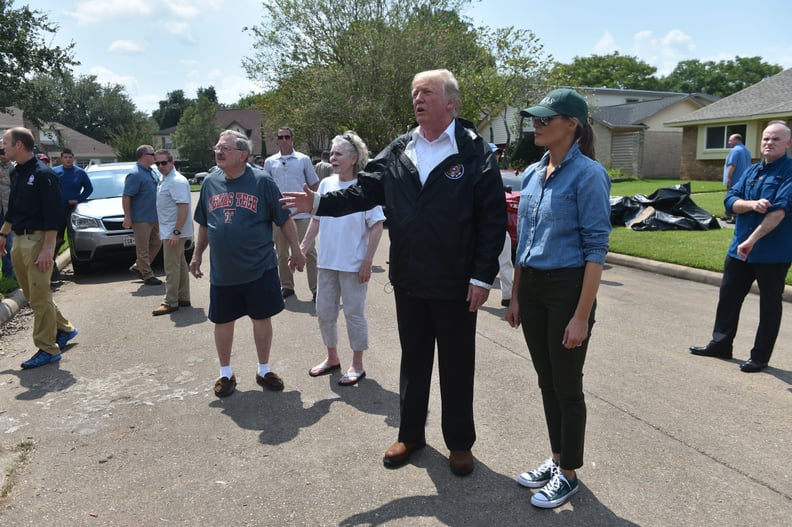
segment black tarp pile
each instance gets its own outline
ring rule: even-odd
[[[629,197],[612,196],[610,200],[612,225],[623,225],[637,231],[680,230],[702,230],[719,229],[720,225],[716,218],[705,210],[697,206],[690,197],[690,183],[658,189],[649,196],[639,194]]]

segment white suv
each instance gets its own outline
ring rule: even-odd
[[[126,255],[132,261],[135,256],[135,240],[132,230],[123,228],[122,224],[124,216],[122,202],[122,196],[126,175],[134,170],[136,163],[130,162],[93,165],[86,169],[94,189],[88,200],[78,204],[70,216],[68,224],[68,234],[73,272],[79,274],[89,272],[93,262],[110,259]],[[186,251],[187,260],[191,260],[193,246],[190,242]]]

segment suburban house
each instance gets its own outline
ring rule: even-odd
[[[681,158],[682,134],[680,130],[665,125],[666,121],[691,112],[712,103],[717,98],[702,94],[604,88],[577,88],[589,104],[595,136],[595,148],[598,160],[609,168],[620,169],[634,176],[645,178],[679,178],[679,162]],[[502,113],[492,119],[479,122],[478,130],[487,141],[505,148],[507,141],[506,123],[512,123],[510,137],[513,142],[521,137],[517,132],[520,125],[519,109],[507,107],[505,121]],[[534,130],[529,119],[522,119],[522,135],[532,137]]]
[[[243,109],[218,109],[215,115],[214,124],[223,130],[231,129],[245,134],[252,142],[254,154],[266,153],[266,148],[262,141],[262,131],[261,112],[257,110]],[[172,137],[178,127],[174,126],[153,133],[153,145],[156,149],[163,148],[170,150],[176,161],[184,160],[179,156],[178,147],[174,142]],[[212,146],[208,143],[207,150]]]
[[[723,164],[728,154],[727,140],[732,133],[740,133],[754,160],[758,159],[762,132],[770,121],[781,120],[789,123],[792,118],[792,67],[689,114],[677,117],[666,122],[666,126],[682,128],[683,132],[681,167],[680,171],[682,179],[718,180],[722,178]]]
[[[0,133],[14,127],[24,127],[30,129],[36,139],[39,151],[47,155],[53,165],[57,164],[57,160],[63,148],[69,148],[75,153],[75,164],[84,167],[91,164],[112,162],[116,161],[117,157],[112,147],[74,130],[57,122],[46,123],[40,128],[34,126],[25,120],[23,111],[13,107],[10,113],[0,113]]]

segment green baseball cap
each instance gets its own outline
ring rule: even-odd
[[[538,105],[525,109],[520,112],[522,116],[529,117],[548,117],[559,115],[577,118],[581,125],[587,123],[588,111],[588,106],[583,97],[574,90],[567,88],[560,88],[550,92],[540,101]]]

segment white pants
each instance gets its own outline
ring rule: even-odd
[[[368,347],[368,328],[365,313],[365,303],[367,292],[367,283],[359,283],[358,272],[345,272],[319,268],[317,275],[317,288],[316,311],[320,329],[325,347],[338,347],[338,332],[337,323],[340,301],[343,300],[343,307],[349,341],[352,351],[365,351]]]
[[[498,259],[500,268],[499,273],[500,284],[503,300],[510,300],[512,295],[513,277],[514,272],[513,265],[511,258],[511,238],[507,231],[505,239],[504,245]]]

